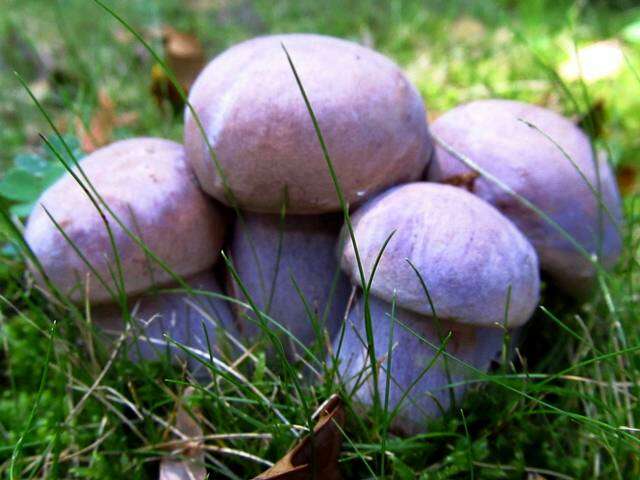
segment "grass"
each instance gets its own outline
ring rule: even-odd
[[[450,479],[465,478],[639,478],[638,414],[640,329],[638,325],[637,203],[632,191],[626,199],[625,253],[614,275],[602,277],[599,291],[588,303],[574,304],[545,288],[541,307],[527,327],[517,360],[476,381],[484,388],[473,389],[461,406],[434,422],[427,434],[405,440],[387,435],[386,392],[379,392],[380,410],[371,421],[349,414],[340,462],[346,478]],[[159,52],[163,49],[153,31],[162,23],[195,33],[210,56],[239,40],[263,33],[285,31],[316,31],[369,43],[398,61],[417,85],[432,117],[465,100],[495,96],[524,99],[578,116],[601,100],[608,114],[598,144],[608,146],[615,166],[636,169],[640,144],[639,43],[624,43],[628,64],[612,78],[589,85],[586,91],[579,82],[562,84],[555,72],[575,46],[620,35],[625,26],[640,20],[640,11],[599,2],[534,1],[448,2],[345,2],[218,2],[140,1],[106,2]],[[24,273],[26,255],[19,240],[19,217],[4,214],[11,203],[2,199],[0,275],[0,474],[10,478],[154,478],[169,435],[167,423],[180,395],[192,379],[179,367],[165,363],[131,364],[123,352],[111,358],[94,337],[84,312],[61,302],[48,302]],[[0,169],[5,172],[25,152],[44,156],[43,133],[57,156],[69,161],[65,147],[76,134],[76,118],[86,125],[98,108],[97,91],[106,89],[120,112],[138,111],[138,122],[115,129],[114,139],[140,135],[155,135],[180,140],[182,123],[169,109],[159,110],[148,93],[153,57],[110,15],[92,2],[73,0],[50,2],[8,0],[9,7],[0,11]],[[310,413],[336,390],[330,368],[317,348],[307,353],[306,360],[329,373],[323,381],[304,383],[296,376],[303,363],[273,362],[259,349],[249,350],[239,361],[230,347],[214,358],[204,351],[198,354],[213,374],[206,389],[195,382],[196,392],[189,401],[208,434],[206,463],[214,478],[250,478],[281,457],[311,423]],[[46,84],[39,83],[38,64],[29,53],[35,49],[53,56],[54,70]],[[61,142],[11,70],[18,71],[67,143]],[[255,317],[265,326],[275,320],[254,306]],[[78,345],[77,338],[88,338],[94,355]]]

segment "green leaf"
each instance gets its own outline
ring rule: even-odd
[[[0,196],[12,201],[25,202],[32,202],[36,200],[43,189],[42,181],[36,177],[23,170],[13,168],[0,182]]]
[[[35,205],[34,201],[27,203],[20,203],[13,205],[9,208],[10,213],[15,216],[23,218],[29,216]]]
[[[57,163],[47,163],[47,165],[40,174],[39,177],[41,178],[43,189],[48,187],[61,177],[65,171],[64,167]]]
[[[73,159],[69,156],[62,140],[56,136],[54,136],[48,140],[54,150],[68,163],[72,166],[73,164]],[[64,141],[71,151],[76,160],[80,160],[84,156],[77,138],[73,136],[64,136]],[[59,164],[59,161],[54,154],[47,148],[45,148],[45,154],[48,159],[52,161],[52,163]]]
[[[28,153],[26,154],[21,154],[17,155],[14,159],[14,163],[17,168],[32,174],[37,174],[43,171],[47,167],[48,163],[45,159],[40,156],[35,154]]]
[[[0,247],[0,255],[13,258],[18,256],[20,254],[19,253],[18,249],[14,245],[10,243],[6,243]]]

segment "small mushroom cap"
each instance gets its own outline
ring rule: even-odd
[[[274,320],[287,329],[307,347],[316,340],[316,332],[303,301],[295,286],[299,288],[311,313],[315,315],[321,330],[326,330],[332,339],[344,316],[351,287],[348,280],[341,272],[335,254],[335,248],[341,225],[341,215],[286,216],[283,221],[279,215],[244,213],[242,221],[237,221],[231,247],[232,258],[237,272],[253,301]],[[234,308],[240,329],[245,336],[252,337],[260,332],[259,326],[244,317],[252,314],[236,304]],[[228,292],[242,301],[247,300],[233,278],[228,278]],[[278,326],[272,326],[272,331],[279,332]],[[296,344],[287,340],[293,350]]]
[[[205,271],[185,280],[194,291],[193,295],[186,291],[146,293],[129,301],[132,324],[130,336],[127,341],[129,357],[135,361],[150,361],[159,360],[165,353],[174,359],[179,358],[186,359],[191,372],[204,371],[202,363],[168,340],[166,336],[186,347],[196,350],[195,355],[205,354],[204,360],[208,362],[209,349],[217,354],[217,339],[220,328],[235,336],[238,336],[228,304],[223,300],[201,292],[208,292],[220,294],[221,290],[212,271]],[[118,337],[124,330],[125,321],[118,305],[104,305],[93,308],[92,319],[104,332],[108,338]],[[173,285],[177,289],[181,289],[180,285]]]
[[[394,63],[380,54],[351,42],[325,36],[305,34],[291,34],[256,38],[232,47],[214,59],[204,70],[193,85],[189,97],[239,206],[247,210],[266,213],[279,213],[287,190],[288,212],[294,214],[322,213],[341,210],[337,194],[310,117],[282,46],[289,51],[315,113],[347,202],[354,204],[393,184],[420,179],[433,150],[426,123],[423,103],[417,91]],[[187,108],[185,123],[185,143],[187,155],[203,188],[219,200],[228,203],[223,183],[192,113]]]
[[[463,381],[477,378],[476,369],[482,372],[488,371],[492,361],[498,359],[504,342],[504,330],[500,329],[467,325],[445,321],[427,321],[419,314],[396,307],[393,324],[391,316],[392,306],[383,300],[369,296],[369,303],[376,356],[379,363],[378,390],[384,402],[388,372],[390,372],[388,399],[388,411],[394,411],[398,406],[398,416],[391,422],[391,431],[401,435],[414,435],[426,432],[428,422],[450,408],[451,388],[456,400],[460,400],[467,388]],[[353,398],[359,403],[370,407],[373,403],[374,391],[364,321],[364,303],[361,296],[349,313],[343,338],[335,339],[334,351],[339,352],[338,369],[342,380],[350,390],[357,387]],[[442,352],[434,362],[443,340],[451,331],[451,336],[446,345],[447,358]],[[390,335],[394,347],[390,359],[390,370],[387,369]]]
[[[207,268],[215,262],[223,240],[224,227],[221,215],[199,188],[185,160],[182,145],[166,140],[151,138],[140,138],[117,142],[94,152],[80,162],[80,166],[100,196],[127,228],[142,239],[148,248],[179,275],[188,276]],[[53,284],[75,302],[85,298],[84,284],[90,276],[88,299],[93,302],[107,302],[112,297],[47,215],[45,207],[71,241],[110,288],[116,291],[113,275],[116,271],[116,261],[105,224],[85,192],[70,175],[66,174],[41,195],[27,223],[25,238]],[[112,231],[121,264],[126,294],[140,293],[153,285],[165,284],[172,279],[118,224],[106,210],[102,208]],[[40,281],[38,270],[32,268]]]
[[[468,157],[486,171],[499,179],[543,211],[590,253],[601,252],[600,260],[605,269],[614,266],[620,254],[621,242],[619,231],[622,221],[621,202],[615,179],[605,157],[601,157],[595,162],[589,139],[577,126],[557,113],[540,107],[520,102],[503,100],[482,100],[459,106],[439,117],[432,125],[432,131],[454,149]],[[436,160],[431,165],[428,180],[459,184],[493,205],[513,221],[534,245],[539,256],[542,269],[548,272],[558,285],[578,297],[589,290],[596,273],[595,267],[557,229],[488,179],[474,176],[469,168],[442,148],[436,147]],[[602,235],[600,235],[600,202],[607,208],[602,213]],[[602,202],[593,194],[599,190],[601,194]],[[537,127],[528,126],[521,119]]]
[[[380,251],[391,233],[395,232],[381,258],[374,277],[371,290],[374,295],[391,303],[396,291],[397,306],[431,317],[433,313],[420,279],[424,281],[433,302],[437,318],[477,325],[494,326],[498,323],[513,327],[523,324],[529,319],[539,300],[539,282],[538,261],[533,247],[511,222],[490,205],[464,190],[446,185],[427,183],[414,183],[396,187],[371,200],[355,213],[352,218],[355,237],[365,275],[368,281]],[[345,239],[341,265],[354,283],[360,284],[360,277],[352,242],[342,234]],[[421,277],[413,270],[407,259],[415,266]]]

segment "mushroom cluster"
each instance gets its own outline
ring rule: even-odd
[[[383,55],[349,41],[319,35],[291,34],[260,37],[232,47],[211,61],[192,86],[185,115],[184,146],[167,140],[142,138],[120,141],[93,152],[43,194],[26,225],[25,238],[38,261],[29,267],[44,292],[59,292],[74,303],[91,305],[93,322],[109,337],[125,336],[132,360],[153,360],[162,355],[185,363],[192,372],[207,374],[187,350],[216,353],[219,335],[228,335],[248,344],[278,337],[291,362],[306,355],[314,345],[337,366],[342,385],[362,405],[375,405],[386,392],[394,431],[402,435],[423,432],[428,422],[462,396],[470,380],[486,372],[505,346],[505,334],[529,321],[540,298],[540,268],[552,283],[572,295],[583,297],[620,256],[621,201],[609,164],[593,150],[589,138],[566,118],[537,106],[503,100],[478,101],[453,109],[428,126],[423,100],[397,65]],[[306,100],[312,107],[322,139],[317,133]],[[227,262],[217,262],[224,248]]]

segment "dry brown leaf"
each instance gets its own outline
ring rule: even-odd
[[[178,31],[171,27],[163,27],[162,38],[164,44],[165,60],[167,65],[184,91],[187,92],[205,64],[204,50],[201,43],[195,36]],[[184,103],[178,91],[159,64],[152,66],[151,78],[152,76],[151,91],[158,104],[162,106],[166,100],[172,105],[174,112],[178,113],[182,110]]]
[[[206,478],[206,470],[202,464],[203,463],[196,463],[192,460],[175,460],[163,459],[160,464],[159,480],[201,480]]]
[[[182,434],[177,438],[182,441],[179,448],[172,450],[171,454],[163,458],[160,463],[160,467],[159,480],[202,480],[206,478],[207,474],[204,464],[203,432],[199,424],[189,413],[184,407],[184,401],[196,391],[191,386],[184,390],[181,401],[177,406],[175,417],[175,428]]]
[[[138,118],[137,112],[128,112],[118,115],[113,101],[104,89],[100,89],[98,93],[98,109],[93,115],[89,123],[88,130],[82,122],[78,119],[76,121],[76,127],[79,140],[82,148],[85,152],[90,153],[110,142],[112,138],[113,130],[118,127],[130,125],[136,122]]]
[[[338,480],[342,478],[338,466],[338,458],[340,451],[342,438],[341,429],[345,419],[345,414],[341,399],[337,395],[333,395],[320,409],[318,420],[314,428],[313,434],[306,437],[301,441],[270,469],[257,476],[254,480],[306,480],[314,478],[326,480]]]
[[[639,186],[638,177],[638,169],[633,166],[629,165],[622,165],[618,170],[616,175],[619,187],[621,192],[623,196],[628,196],[632,195],[636,193],[640,190]]]
[[[163,36],[167,64],[171,69],[185,90],[189,88],[203,67],[205,62],[204,50],[201,43],[195,36],[180,32],[170,27],[164,27]]]
[[[443,179],[443,183],[463,188],[472,193],[474,189],[475,180],[480,176],[479,172],[471,171],[469,172],[463,173]]]

